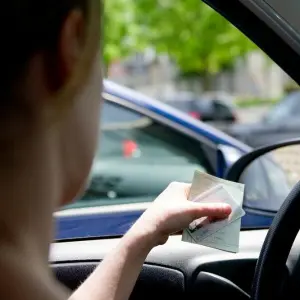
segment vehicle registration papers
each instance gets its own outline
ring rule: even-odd
[[[239,250],[239,239],[240,235],[241,219],[245,214],[244,210],[242,208],[244,193],[244,185],[239,183],[232,182],[209,175],[200,171],[196,171],[194,177],[189,197],[189,201],[202,202],[207,202],[211,203],[216,202],[222,202],[231,205],[232,211],[228,218],[224,219],[214,219],[206,217],[201,218],[191,223],[188,228],[183,231],[182,241],[193,243],[226,251],[237,253]]]

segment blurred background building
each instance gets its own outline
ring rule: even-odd
[[[148,95],[158,98],[162,98],[179,90],[186,90],[201,94],[205,90],[203,81],[200,77],[186,78],[181,78],[175,64],[171,60],[167,55],[158,55],[150,49],[142,53],[137,53],[124,60],[116,61],[111,64],[108,71],[108,78],[114,81],[142,92]],[[268,58],[257,51],[252,51],[246,57],[236,61],[234,68],[210,76],[209,85],[209,90],[214,91],[221,91],[243,98],[251,97],[264,98],[276,98],[281,96],[287,83],[291,80],[277,65],[269,61]]]

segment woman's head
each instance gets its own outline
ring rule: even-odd
[[[1,92],[0,119],[0,163],[12,168],[21,163],[20,152],[24,158],[26,149],[33,149],[35,140],[37,146],[38,132],[45,138],[49,134],[53,140],[51,154],[60,163],[58,171],[63,179],[63,190],[61,194],[62,201],[68,201],[75,196],[88,173],[93,157],[98,133],[101,90],[102,81],[100,67],[100,16],[101,6],[99,0],[9,0],[2,6],[0,24],[3,32],[1,46],[2,47],[0,88]]]

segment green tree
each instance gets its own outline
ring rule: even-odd
[[[176,62],[182,73],[203,74],[201,75],[213,74],[225,68],[231,67],[235,61],[237,57],[242,57],[248,52],[256,48],[254,44],[225,19],[204,3],[198,0],[163,0],[159,1],[155,0],[140,0],[135,2],[136,16],[136,21],[143,30],[143,37],[159,52],[168,53],[171,58]]]
[[[146,45],[140,33],[141,29],[139,25],[136,22],[136,9],[134,0],[105,0],[104,23],[104,61],[107,66],[116,59],[121,59],[137,51],[143,50]]]
[[[183,74],[194,74],[201,75],[205,78],[225,68],[230,68],[238,57],[243,57],[248,52],[256,48],[254,44],[234,27],[229,22],[208,6],[199,0],[106,0],[105,5],[105,16],[104,25],[105,41],[104,56],[105,62],[108,66],[113,60],[123,58],[135,52],[140,51],[147,47],[152,47],[159,53],[167,53],[175,62]]]

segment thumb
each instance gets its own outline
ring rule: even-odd
[[[230,205],[223,203],[203,203],[191,202],[190,205],[190,212],[194,220],[205,216],[210,217],[225,218],[229,216],[232,210]]]

